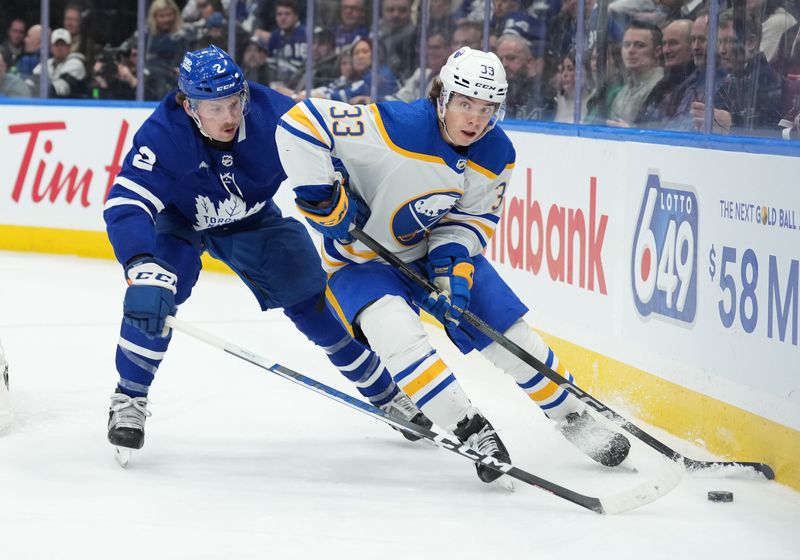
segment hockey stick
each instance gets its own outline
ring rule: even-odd
[[[475,462],[480,462],[515,479],[553,494],[563,499],[600,514],[620,513],[646,505],[669,492],[679,484],[685,471],[676,469],[674,463],[668,463],[660,472],[657,478],[620,493],[600,498],[581,494],[542,478],[469,447],[452,436],[418,426],[408,421],[390,416],[378,408],[288,368],[278,363],[272,363],[266,358],[224,340],[169,315],[166,320],[167,326],[220,349],[241,359],[365,414],[396,428],[410,433]]]
[[[712,467],[742,467],[752,469],[761,474],[768,480],[774,480],[774,471],[768,464],[756,462],[726,461],[704,461],[691,459],[683,456],[660,441],[647,433],[572,383],[472,313],[465,309],[461,318],[563,389],[571,393],[603,416],[613,421],[625,430],[649,446],[673,461],[682,461],[688,469],[698,469]],[[438,294],[439,290],[420,274],[359,228],[355,228],[350,231],[351,235],[412,281],[430,293]]]

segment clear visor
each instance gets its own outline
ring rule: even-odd
[[[221,98],[210,100],[190,100],[190,104],[192,108],[202,120],[213,121],[228,121],[232,120],[239,121],[247,112],[249,108],[249,89],[246,85],[243,90],[237,94]]]
[[[505,112],[505,103],[494,103],[452,92],[449,96],[449,102],[446,103],[446,110],[455,113],[466,114],[478,118],[488,120],[491,126],[503,119]],[[440,99],[440,102],[444,99]]]
[[[460,94],[453,93],[447,105],[447,109],[453,112],[467,114],[481,118],[490,119],[496,112],[499,108],[499,104],[487,102],[479,99],[467,97]]]

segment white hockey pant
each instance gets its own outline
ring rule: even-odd
[[[458,421],[464,418],[471,406],[468,398],[448,367],[440,358],[430,343],[419,316],[402,297],[387,295],[370,305],[359,314],[358,323],[373,350],[379,355],[383,363],[393,375],[397,384],[433,422],[450,431],[454,429]]]
[[[513,377],[518,385],[545,413],[550,419],[559,420],[569,413],[583,408],[581,403],[576,397],[542,375],[494,341],[481,352],[492,364]],[[506,337],[569,380],[573,380],[572,375],[558,363],[558,359],[541,337],[520,318],[504,333]]]

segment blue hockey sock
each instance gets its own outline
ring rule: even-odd
[[[345,377],[355,384],[357,390],[373,404],[379,406],[391,400],[399,391],[387,369],[382,366],[377,354],[353,338],[325,305],[319,305],[321,294],[284,309],[284,312],[307,338],[325,351],[329,359]]]
[[[117,386],[121,392],[132,397],[141,397],[147,395],[155,374],[165,354],[171,338],[171,333],[165,338],[150,339],[137,328],[123,322],[120,333],[116,355],[116,365],[120,378]]]
[[[379,406],[391,400],[397,394],[398,389],[387,369],[383,367],[377,355],[366,347],[358,342],[345,332],[345,336],[337,343],[331,346],[323,347],[329,359],[345,377],[355,384],[357,390],[373,404]]]

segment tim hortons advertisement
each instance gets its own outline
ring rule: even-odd
[[[22,225],[84,230],[103,230],[102,207],[125,154],[130,147],[133,135],[152,109],[71,107],[63,106],[0,105],[0,144],[3,154],[3,164],[0,168],[0,223],[8,225]]]
[[[532,309],[530,320],[546,331],[689,388],[793,427],[800,428],[800,350],[798,346],[800,283],[800,191],[793,187],[799,160],[794,158],[511,132],[519,156],[507,197],[503,217],[488,254]]]

